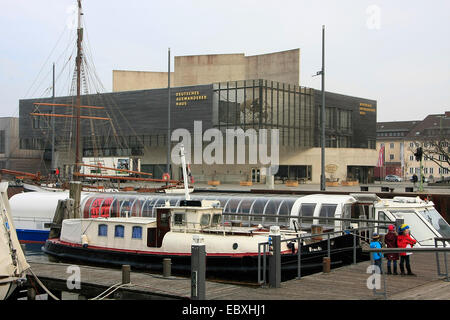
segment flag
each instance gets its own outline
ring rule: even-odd
[[[375,166],[379,167],[383,167],[384,165],[384,153],[385,147],[383,144],[380,149],[378,158],[377,165]]]

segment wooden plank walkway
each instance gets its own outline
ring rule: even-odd
[[[384,296],[374,296],[373,291],[367,288],[367,280],[370,275],[367,271],[370,261],[334,269],[328,274],[320,273],[303,277],[299,280],[282,281],[281,288],[265,288],[223,283],[211,281],[206,281],[206,299],[211,300],[365,300],[384,299]],[[412,271],[418,276],[402,276],[386,275],[387,299],[411,300],[416,299],[429,299],[450,300],[450,282],[445,282],[443,277],[438,277],[435,257],[435,253],[414,253],[411,258]],[[131,285],[117,290],[118,295],[111,297],[126,299],[190,299],[191,278],[177,277],[164,278],[160,275],[131,271]],[[80,266],[82,287],[98,294],[114,284],[121,282],[122,276],[121,270],[86,266]],[[66,281],[70,275],[67,271],[68,264],[30,262],[32,270],[39,278],[45,284],[58,290],[67,290]]]

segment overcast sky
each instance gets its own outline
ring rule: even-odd
[[[419,120],[429,114],[450,111],[450,1],[381,1],[255,0],[173,0],[169,1],[119,0],[83,0],[87,35],[86,41],[89,46],[97,73],[107,91],[112,91],[112,69],[128,70],[167,71],[167,48],[171,48],[172,56],[237,53],[254,55],[301,48],[300,83],[304,86],[321,89],[320,77],[312,77],[321,67],[321,39],[322,25],[326,25],[326,91],[378,100],[378,121]],[[1,41],[0,62],[0,116],[18,116],[18,99],[51,96],[51,62],[56,61],[57,76],[70,56],[76,30],[71,27],[75,0],[0,0],[0,37]],[[67,95],[71,77],[60,75],[56,85],[58,95]]]

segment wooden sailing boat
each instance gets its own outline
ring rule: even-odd
[[[14,291],[20,282],[25,280],[25,272],[29,267],[19,242],[14,225],[7,194],[8,183],[3,181],[0,185],[0,300],[7,299]]]
[[[84,53],[83,52],[83,37],[84,31],[81,19],[83,15],[81,0],[77,0],[78,17],[77,38],[77,50],[75,72],[76,70],[76,96],[75,103],[41,103],[43,102],[34,103],[35,109],[30,115],[37,117],[47,117],[52,119],[59,118],[71,118],[75,119],[76,128],[75,133],[75,153],[73,165],[73,180],[78,180],[87,179],[93,181],[105,180],[128,181],[153,182],[164,183],[164,186],[144,189],[139,189],[136,191],[149,192],[162,191],[166,189],[176,188],[182,182],[177,180],[172,180],[167,175],[160,179],[151,178],[152,174],[138,171],[134,168],[132,170],[113,168],[107,166],[100,163],[83,163],[81,155],[81,146],[80,142],[81,136],[81,120],[105,121],[110,122],[112,127],[112,119],[108,117],[85,115],[80,114],[82,110],[106,110],[101,106],[83,105],[81,93],[82,89],[82,85],[81,81],[83,68],[82,65]],[[72,114],[60,114],[56,113],[40,112],[39,106],[50,106],[53,108],[73,108]],[[100,173],[111,170],[116,174],[98,174],[98,171],[94,174],[81,172],[81,166],[97,168]],[[16,177],[20,177],[33,178],[32,174],[20,172],[16,172]],[[99,185],[97,187],[85,185],[86,190],[94,190],[102,191]],[[39,179],[32,179],[38,182],[44,180],[39,174]],[[52,150],[52,166],[54,166],[53,161],[54,155]],[[15,174],[10,172],[3,172],[7,174]],[[54,96],[54,82],[53,84],[53,98]],[[54,148],[54,140],[51,147]],[[62,187],[68,188],[67,184]],[[127,174],[118,174],[124,172]],[[120,182],[118,188],[120,190]]]

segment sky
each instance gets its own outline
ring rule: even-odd
[[[435,114],[450,110],[450,1],[444,0],[423,1],[307,0],[173,0],[169,1],[119,0],[83,0],[84,18],[86,33],[85,40],[96,72],[106,92],[112,91],[112,70],[167,71],[168,47],[171,49],[173,72],[173,56],[238,53],[255,55],[300,48],[300,85],[321,90],[321,77],[311,77],[321,69],[322,25],[325,25],[325,89],[328,91],[376,100],[378,108],[377,121],[421,120],[429,114]],[[0,0],[1,7],[0,14],[0,116],[18,116],[19,99],[51,96],[52,63],[56,62],[56,95],[68,95],[72,73],[64,72],[74,67],[69,62],[75,42],[74,13],[76,0]]]

